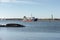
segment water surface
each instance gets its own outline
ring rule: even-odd
[[[19,28],[21,27],[0,27],[0,40],[60,40],[60,21],[46,21],[32,22],[24,22],[17,20],[0,20],[0,24],[14,23],[22,24],[26,26],[26,27],[21,28],[23,27]]]

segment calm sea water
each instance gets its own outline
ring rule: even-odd
[[[24,22],[17,20],[0,20],[0,24],[14,23],[22,24],[26,26],[26,27],[21,28],[23,27],[19,28],[21,27],[0,27],[0,40],[60,40],[60,21],[45,21],[31,22]]]

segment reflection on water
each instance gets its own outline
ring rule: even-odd
[[[3,22],[1,19],[0,24],[4,23],[2,24],[8,23],[12,23],[10,22],[15,23],[17,23],[22,24],[27,26],[22,28],[23,27],[19,28],[21,27],[14,27],[16,28],[12,27],[0,27],[0,40],[60,40],[60,22],[58,21],[51,21],[53,22],[46,21],[42,22],[44,21],[36,22],[31,22],[33,23],[29,22],[31,23],[26,22],[22,22],[17,20],[18,21],[14,20],[16,21],[11,20],[13,21],[7,20],[9,21],[4,20]]]

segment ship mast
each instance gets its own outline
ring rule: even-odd
[[[53,14],[51,14],[51,18],[53,21],[54,17],[53,19]]]
[[[32,14],[31,12],[31,16],[32,18]]]

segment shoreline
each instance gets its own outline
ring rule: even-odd
[[[60,18],[52,18],[54,19],[50,18],[37,18],[39,22],[41,19],[41,21],[45,21],[46,19],[46,21],[55,20],[60,21]],[[0,20],[23,20],[23,18],[0,18]]]
[[[23,18],[0,18],[0,20],[23,20]],[[47,19],[43,18],[44,19],[39,19],[38,17],[38,20],[60,20],[60,19],[54,18],[56,19],[50,19],[52,18]]]

